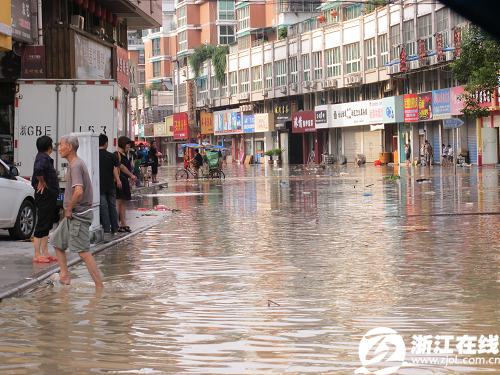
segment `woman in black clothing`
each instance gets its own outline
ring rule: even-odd
[[[150,145],[150,147],[148,157],[149,162],[151,166],[152,172],[152,180],[153,184],[158,182],[157,178],[158,170],[158,151],[156,148],[156,142],[152,141]]]
[[[120,179],[122,187],[121,189],[117,189],[116,197],[119,221],[119,232],[131,232],[130,228],[126,222],[126,202],[131,200],[131,192],[129,178],[134,182],[137,178],[132,174],[133,169],[130,161],[128,158],[127,154],[130,148],[131,140],[127,137],[123,136],[118,138],[118,147],[116,152],[116,156],[120,164]]]

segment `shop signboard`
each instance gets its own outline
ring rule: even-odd
[[[401,120],[397,106],[398,102],[400,105],[400,100],[396,100],[396,97],[389,97],[377,100],[346,103],[331,106],[331,120],[328,124],[333,128],[354,126],[378,124],[393,123],[397,122]]]
[[[315,124],[315,111],[300,111],[292,115],[292,133],[299,133],[312,132],[316,131]]]
[[[31,28],[31,19],[32,19],[30,3],[33,1],[29,0],[12,0],[11,5],[12,33],[13,39],[24,42],[32,43]]]
[[[167,135],[167,127],[165,122],[157,122],[159,123],[154,123],[154,137],[166,137]]]
[[[243,117],[243,129],[244,133],[254,133],[255,131],[255,115],[253,114],[244,114]]]
[[[450,97],[451,91],[448,87],[447,89],[443,89],[437,90],[432,91],[432,118],[436,120],[441,119],[449,118],[451,113],[451,104]]]
[[[188,115],[185,111],[181,113],[175,113],[173,116],[173,124],[174,128],[173,137],[176,140],[188,139],[189,137],[189,124]]]
[[[433,118],[432,111],[432,92],[428,92],[426,93],[418,94],[418,120],[421,121],[425,121],[430,120]]]
[[[154,124],[152,123],[147,123],[149,124],[145,124],[144,129],[144,137],[154,137]]]
[[[21,59],[21,78],[29,78],[40,79],[46,77],[45,60],[45,47],[41,46],[27,45],[24,49]]]
[[[173,124],[173,116],[167,116],[164,121],[165,121],[166,132],[166,136],[171,137],[173,137],[173,133],[174,129]]]
[[[242,120],[242,113],[237,109],[235,110],[229,110],[214,112],[214,135],[233,134],[239,134],[243,133]]]
[[[407,123],[414,122],[418,122],[418,117],[419,119],[418,112],[419,112],[418,107],[418,95],[416,94],[406,94],[403,96],[404,114],[404,122]]]
[[[275,127],[277,128],[275,129],[285,129],[286,127],[286,122],[291,120],[291,112],[290,103],[287,101],[280,101],[276,103],[275,103],[273,107],[274,117],[276,123]]]
[[[330,112],[330,105],[321,105],[315,107],[315,128],[318,129],[322,129],[330,127],[329,126]]]
[[[214,117],[212,112],[202,111],[201,113],[200,111],[200,116],[201,134],[204,135],[210,135],[214,133],[214,126],[213,117]]]
[[[274,126],[273,115],[270,113],[259,113],[254,115],[255,127],[255,131],[256,133],[272,131],[274,130]]]

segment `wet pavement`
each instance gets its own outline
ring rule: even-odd
[[[371,328],[388,327],[403,335],[408,349],[413,334],[481,335],[500,334],[499,310],[500,220],[499,169],[459,169],[456,177],[450,169],[401,169],[366,167],[319,168],[240,166],[229,169],[226,181],[170,181],[169,187],[157,194],[144,195],[138,205],[164,205],[182,210],[168,220],[96,256],[105,280],[105,290],[97,295],[83,265],[73,268],[74,281],[70,287],[44,284],[20,297],[3,300],[0,306],[0,372],[15,374],[179,374],[292,374],[315,373],[351,374],[361,366],[358,349],[361,338]],[[400,374],[500,373],[500,365],[412,366],[401,367]],[[402,174],[398,180],[383,179],[395,173]]]

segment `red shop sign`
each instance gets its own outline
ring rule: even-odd
[[[407,72],[408,69],[407,64],[407,55],[405,46],[404,45],[401,47],[400,58],[400,72]]]
[[[182,113],[177,113],[173,115],[173,125],[174,129],[173,134],[173,138],[177,140],[188,139],[189,137],[189,131],[188,114],[184,112]]]
[[[316,132],[315,123],[315,111],[302,111],[293,114],[292,119],[292,133]]]
[[[404,121],[405,123],[410,122],[418,122],[419,116],[418,111],[419,113],[418,104],[418,95],[416,94],[407,94],[403,96],[404,104]]]
[[[130,91],[129,70],[129,66],[128,51],[125,49],[120,47],[116,47],[116,79],[120,86]]]

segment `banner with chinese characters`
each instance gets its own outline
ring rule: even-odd
[[[464,93],[464,88],[463,86],[459,86],[457,87],[453,87],[449,90],[451,91],[450,98],[450,109],[451,115],[463,115],[462,111],[464,107],[464,103],[461,97]]]
[[[45,46],[40,46],[26,45],[24,49],[21,60],[21,78],[29,78],[40,79],[46,77],[45,62]]]
[[[159,123],[154,123],[154,137],[166,137],[167,135],[167,126],[165,122],[157,122]]]
[[[210,135],[214,133],[213,114],[212,112],[201,111],[200,114],[200,118],[201,134],[204,135]]]
[[[243,117],[243,129],[244,133],[254,133],[255,131],[255,115],[253,114],[244,114]]]
[[[329,105],[320,105],[315,107],[315,128],[318,129],[328,128],[329,127],[330,111],[331,106]]]
[[[418,95],[416,94],[405,94],[403,97],[404,108],[403,113],[404,111],[404,122],[407,123],[414,122],[418,122]]]
[[[432,92],[430,92],[426,93],[418,94],[418,120],[421,121],[431,120],[433,118],[432,113]]]
[[[400,72],[407,72],[408,69],[407,64],[407,55],[405,46],[403,46],[401,47],[400,58]]]
[[[111,48],[104,46],[75,32],[75,54],[76,76],[77,79],[87,79],[91,80],[106,79],[112,79],[111,68]]]
[[[254,127],[256,133],[272,131],[274,130],[274,127],[273,114],[269,113],[259,113],[254,115],[255,119],[255,123]]]
[[[130,92],[130,81],[129,66],[128,51],[125,49],[120,47],[116,47],[116,79],[119,85],[123,88]]]
[[[189,137],[189,128],[188,115],[185,111],[181,113],[175,113],[173,116],[174,127],[173,138],[176,140],[181,140],[188,139]]]
[[[316,131],[315,124],[315,111],[300,111],[292,115],[292,133],[299,133],[312,132]]]

